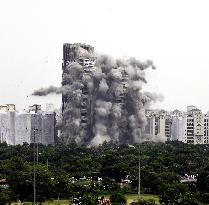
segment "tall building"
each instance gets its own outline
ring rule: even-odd
[[[158,136],[161,138],[166,138],[167,140],[171,140],[171,134],[172,130],[171,129],[172,123],[172,119],[168,112],[164,111],[165,110],[158,111],[146,110],[147,123],[143,131],[144,134],[147,134],[153,136]]]
[[[31,140],[31,114],[26,112],[18,112],[16,113],[15,114],[15,125],[14,123],[15,131],[15,140],[12,145],[23,144],[24,142],[29,143],[34,142],[32,141]]]
[[[192,144],[209,144],[209,118],[208,114],[204,114],[198,109],[194,106],[187,106],[187,112],[182,112],[178,110],[175,110],[171,112],[161,111],[154,111],[148,110],[146,111],[147,123],[144,130],[144,134],[148,134],[154,136],[166,136],[167,140],[176,141],[181,141],[185,143]]]
[[[78,120],[79,126],[79,133],[73,133],[73,135],[67,136],[66,135],[62,137],[64,142],[67,143],[75,141],[75,142],[83,144],[92,133],[93,116],[92,107],[93,95],[89,92],[88,85],[88,81],[83,81],[84,78],[88,78],[94,68],[93,66],[95,65],[96,59],[93,54],[94,53],[94,49],[92,46],[78,43],[74,44],[63,44],[63,60],[62,69],[63,67],[62,85],[65,86],[65,85],[70,86],[76,81],[78,83],[82,81],[82,85],[81,90],[79,102],[76,102],[77,112],[78,117],[79,116],[80,120]],[[63,116],[63,120],[66,125],[64,129],[64,133],[71,133],[65,130],[72,129],[68,123],[67,125],[68,117],[70,117],[65,115],[67,110],[72,108],[68,107],[72,105],[73,101],[71,93],[63,93],[62,98],[62,106]],[[82,72],[78,73],[71,70],[71,75],[69,75],[69,66],[74,64],[77,63],[82,67]],[[71,76],[72,80],[67,79]],[[72,69],[77,69],[72,66]],[[72,122],[74,120],[71,118]]]
[[[14,123],[15,109],[15,105],[13,104],[9,104],[5,105],[1,105],[0,108],[0,142],[5,142],[13,144],[14,140],[15,132],[14,126],[15,122]]]
[[[200,110],[193,106],[192,105],[192,109],[188,109],[188,111],[186,115],[186,123],[184,139],[183,141],[186,143],[193,144],[208,144],[208,138],[209,134],[208,129],[208,122],[209,118],[207,114],[203,114]]]
[[[209,144],[209,118],[208,114],[205,114],[204,117],[204,144]]]
[[[156,114],[155,119],[155,135],[157,135],[162,136],[167,138],[167,140],[170,140],[171,132],[171,120],[170,116],[166,111],[162,110],[163,111],[160,111]]]
[[[121,65],[108,63],[111,60],[107,58],[103,58],[103,61],[99,65],[95,66],[99,59],[96,58],[94,54],[94,49],[92,46],[83,44],[63,44],[63,58],[62,69],[63,67],[62,83],[64,90],[62,97],[62,112],[63,124],[62,131],[60,135],[64,142],[65,143],[75,142],[78,144],[82,144],[87,145],[92,144],[97,145],[102,143],[105,141],[119,141],[123,143],[132,140],[134,140],[127,136],[132,134],[137,135],[138,130],[135,129],[134,132],[127,129],[128,126],[131,127],[137,126],[136,123],[132,123],[128,124],[128,121],[136,121],[136,118],[142,115],[134,116],[135,113],[133,106],[137,106],[137,103],[133,104],[129,103],[129,105],[125,106],[126,93],[128,86],[129,77],[125,65]],[[128,119],[122,114],[122,110],[129,107],[130,109],[125,113],[133,112],[132,117]],[[130,99],[137,95],[131,95]],[[135,81],[139,78],[133,78]]]
[[[185,117],[183,113],[182,112],[178,110],[174,110],[171,115],[172,120],[171,127],[171,141],[182,141],[183,139],[185,128]]]
[[[151,110],[146,110],[147,123],[143,131],[144,133],[149,135],[154,136],[155,134],[155,128],[156,130],[155,123],[155,118],[156,120],[155,116],[155,112]]]

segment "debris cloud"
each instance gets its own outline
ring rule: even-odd
[[[91,146],[97,146],[105,142],[122,143],[126,143],[131,144],[139,141],[140,136],[143,142],[145,138],[152,140],[154,137],[142,136],[141,130],[147,123],[145,114],[145,110],[149,107],[151,103],[156,101],[162,98],[155,94],[143,91],[143,85],[147,82],[145,76],[147,68],[155,69],[155,66],[151,60],[142,62],[135,58],[117,59],[107,55],[102,55],[94,56],[94,53],[90,52],[78,46],[73,52],[74,60],[67,62],[63,68],[62,87],[58,88],[53,86],[45,89],[44,88],[34,91],[33,95],[43,96],[52,93],[58,94],[62,93],[63,97],[63,107],[61,131],[61,139],[66,143],[74,142],[82,145]]]
[[[46,96],[53,93],[60,94],[62,93],[62,89],[61,87],[57,87],[50,85],[52,86],[50,86],[46,88],[41,88],[37,90],[35,90],[32,94],[32,95],[37,96]]]

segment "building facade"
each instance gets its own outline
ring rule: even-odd
[[[76,102],[78,110],[76,108],[77,114],[77,121],[74,126],[79,126],[74,132],[67,131],[73,129],[70,127],[74,125],[68,123],[69,120],[73,121],[73,115],[71,111],[68,115],[66,111],[71,109],[73,107],[74,99],[72,99],[72,92],[67,92],[62,94],[62,104],[63,120],[65,125],[66,126],[62,128],[63,132],[61,133],[62,139],[64,143],[68,143],[74,141],[78,143],[84,143],[85,139],[92,133],[91,126],[93,122],[92,109],[92,96],[88,88],[88,81],[82,82],[82,85],[79,102]],[[84,78],[88,79],[88,77],[91,73],[96,61],[95,57],[93,55],[95,49],[91,46],[83,44],[63,44],[63,62],[62,67],[63,71],[62,82],[62,86],[71,86],[76,81],[78,85]],[[79,74],[73,71],[74,67],[69,71],[70,65],[76,65],[75,63],[79,64],[83,70]],[[71,77],[73,79],[67,79]],[[68,73],[71,72],[71,74]]]
[[[54,112],[44,112],[39,110],[38,112],[32,111],[16,112],[18,111],[2,110],[4,111],[0,111],[0,143],[5,142],[10,145],[12,145],[23,144],[24,142],[29,143],[33,143],[34,141],[39,143],[46,144],[54,144],[56,135],[55,129],[55,125],[56,121]]]
[[[172,123],[171,124],[171,141],[183,141],[184,132],[185,132],[186,119],[183,112],[182,112],[178,110],[174,110],[171,114]]]
[[[209,118],[207,114],[203,114],[200,110],[194,107],[192,109],[188,109],[188,111],[186,115],[186,123],[184,139],[183,141],[186,143],[193,144],[208,144],[208,135],[209,137],[208,124]]]
[[[0,105],[0,111],[15,111],[16,109],[14,104],[8,104],[4,105]]]
[[[181,141],[185,143],[192,144],[209,144],[209,118],[208,114],[204,114],[198,109],[194,106],[187,106],[187,112],[183,112],[178,110],[175,110],[171,112],[159,111],[152,111],[150,110],[146,111],[147,123],[144,130],[144,133],[154,136],[165,136],[167,140],[176,141]]]
[[[65,144],[66,143],[74,142],[81,145],[95,145],[104,141],[109,141],[125,143],[133,143],[130,141],[134,141],[134,132],[137,133],[136,129],[132,133],[133,123],[128,128],[127,121],[135,121],[134,114],[133,114],[132,119],[125,119],[125,112],[122,112],[128,107],[125,103],[126,99],[129,97],[127,93],[130,79],[125,65],[117,66],[121,63],[118,62],[106,69],[107,63],[110,59],[103,58],[103,62],[99,62],[100,58],[97,59],[94,54],[94,48],[91,46],[83,44],[63,44],[63,60],[62,69],[63,67],[62,83],[64,90],[62,97],[62,108],[63,126],[60,135]]]

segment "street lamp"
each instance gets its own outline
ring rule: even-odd
[[[141,176],[140,171],[140,139],[139,137],[138,150],[138,201],[140,198],[141,193],[140,190],[140,179],[141,178],[140,174]],[[138,149],[137,148],[136,146],[130,146],[133,147],[134,149]]]
[[[141,193],[140,191],[141,187],[140,189],[141,185],[140,187],[141,183],[141,172],[140,168],[141,170],[140,163],[140,144],[141,140],[140,139],[142,135],[142,131],[140,127],[139,139],[138,148],[139,149],[138,153],[139,151],[138,156],[139,154],[138,159],[138,178],[139,176],[138,183],[138,200],[140,199]]]
[[[138,183],[138,199],[140,199],[140,193],[141,195],[140,190],[140,178],[141,178],[140,174],[141,176],[140,171],[140,141],[139,144],[139,148],[138,146],[139,151],[138,162],[138,178],[139,176]]]
[[[34,189],[33,190],[34,200],[33,204],[35,205],[36,203],[36,154],[35,139],[35,131],[37,130],[33,129],[33,135],[34,133],[33,139],[34,137],[33,142],[33,178],[34,176],[33,181],[33,185]]]
[[[39,130],[34,128],[32,129],[33,131],[33,189],[34,187],[33,192],[33,204],[35,205],[36,203],[36,163],[38,163],[38,139],[36,139],[36,131],[37,131]],[[36,146],[37,143],[37,148]]]

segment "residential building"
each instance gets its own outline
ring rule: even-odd
[[[55,112],[50,111],[46,112],[42,111],[39,108],[31,109],[32,107],[31,105],[28,112],[24,111],[25,112],[21,112],[6,110],[0,111],[0,142],[5,142],[10,145],[12,145],[23,144],[24,142],[29,143],[33,143],[34,141],[39,143],[46,144],[54,144],[56,135],[55,128],[56,119],[55,118]]]
[[[185,128],[185,123],[186,125],[184,113],[178,110],[174,110],[171,114],[172,121],[171,126],[171,141],[182,141],[183,139]]]

